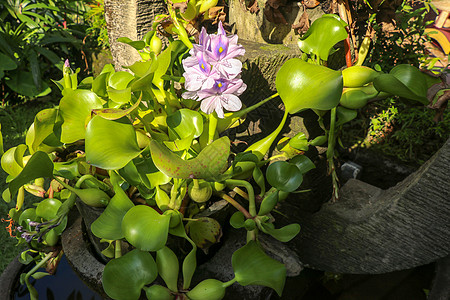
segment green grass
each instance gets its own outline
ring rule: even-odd
[[[0,108],[0,115],[1,131],[3,138],[3,146],[5,151],[8,149],[21,143],[25,143],[25,137],[27,129],[33,122],[35,114],[41,110],[46,108],[53,107],[54,104],[46,98],[46,100],[35,100],[11,107],[4,107]],[[0,274],[4,270],[11,260],[20,253],[20,248],[16,246],[17,242],[17,238],[11,238],[5,227],[9,224],[6,222],[0,222]],[[13,203],[7,203],[0,199],[0,218],[7,219],[9,209],[14,207]],[[2,170],[0,170],[0,193],[7,188],[6,180],[7,174]],[[27,197],[26,200],[28,200],[27,206],[31,205],[30,201],[32,197]]]

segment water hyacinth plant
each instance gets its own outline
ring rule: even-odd
[[[79,80],[67,62],[61,80],[57,82],[63,96],[57,108],[43,110],[38,113],[27,134],[26,143],[7,150],[2,156],[1,165],[8,174],[9,188],[2,193],[6,202],[15,201],[16,206],[9,212],[10,222],[15,225],[19,243],[26,243],[29,248],[20,257],[25,264],[35,260],[39,267],[60,257],[59,237],[66,227],[68,213],[79,203],[105,209],[88,229],[106,244],[103,254],[110,259],[104,269],[102,281],[105,294],[114,299],[138,299],[143,292],[150,299],[174,299],[211,300],[224,298],[227,287],[236,283],[244,286],[256,284],[269,287],[282,294],[286,276],[286,266],[266,254],[258,239],[261,234],[267,234],[282,242],[288,242],[300,232],[299,224],[291,224],[281,228],[275,228],[273,211],[289,194],[298,190],[305,174],[315,166],[303,153],[310,147],[328,143],[327,157],[332,171],[337,128],[355,117],[356,111],[370,99],[398,91],[402,96],[424,103],[427,87],[435,80],[409,66],[398,66],[388,74],[357,65],[340,72],[323,66],[335,43],[344,38],[346,24],[334,16],[325,16],[304,36],[301,45],[305,55],[287,61],[279,70],[276,80],[277,93],[255,105],[243,109],[239,97],[247,87],[240,77],[242,64],[237,58],[245,53],[236,36],[227,36],[220,22],[216,34],[208,34],[203,27],[196,42],[185,31],[182,13],[169,6],[169,15],[156,17],[155,27],[163,20],[171,19],[170,31],[178,35],[163,49],[154,29],[140,41],[122,40],[139,50],[143,59],[128,67],[130,72],[114,70],[113,66],[106,65],[100,75]],[[198,213],[215,201],[223,199],[237,210],[228,219],[232,227],[242,230],[246,244],[233,253],[231,263],[235,277],[226,283],[213,278],[205,279],[195,286],[190,285],[197,267],[198,248],[205,249],[219,241],[223,224],[210,217],[197,217]],[[275,131],[250,146],[242,153],[231,153],[226,130],[236,125],[249,112],[278,96],[282,98],[286,112]],[[279,134],[289,115],[307,109],[314,109],[325,134],[310,141],[302,132],[291,138],[283,138],[277,146],[281,153],[276,157],[266,156]],[[35,208],[23,209],[25,191],[42,198]],[[34,268],[21,278],[28,286],[32,299],[39,297],[28,279],[38,270]],[[170,241],[175,237],[186,240],[187,248],[178,252]],[[324,119],[330,115],[330,126],[324,126]],[[158,276],[165,285],[153,284]],[[229,196],[231,189],[242,197]],[[122,243],[128,244],[131,249],[128,253]]]

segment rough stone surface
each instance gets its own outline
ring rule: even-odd
[[[238,230],[230,227],[225,233],[222,239],[222,244],[219,250],[205,263],[199,266],[194,276],[192,286],[194,286],[199,282],[206,278],[215,278],[224,282],[228,281],[234,278],[234,274],[231,263],[232,253],[246,244],[246,231],[243,229]],[[286,264],[288,276],[295,276],[299,274],[303,268],[302,263],[298,260],[298,256],[283,243],[261,234],[260,241],[267,254]],[[275,294],[273,290],[269,288],[261,286],[251,285],[244,287],[235,282],[233,285],[227,288],[225,298],[223,299],[270,299]]]
[[[276,24],[268,21],[264,16],[264,10],[267,0],[257,0],[260,10],[253,14],[245,8],[242,1],[236,0],[229,0],[229,22],[233,29],[234,33],[237,33],[241,38],[255,41],[255,42],[275,44],[297,44],[299,34],[290,27],[298,22],[304,11],[303,6],[297,2],[288,2],[285,7],[279,7],[288,24]],[[306,9],[310,20],[312,22],[319,17],[324,14],[319,5],[313,9]]]
[[[417,171],[391,189],[383,190],[354,179],[349,180],[341,190],[341,198],[338,202],[325,204],[319,212],[310,214],[300,211],[293,198],[282,205],[281,210],[290,217],[289,222],[298,221],[302,227],[302,231],[291,245],[297,252],[302,262],[314,268],[339,273],[362,274],[376,274],[411,268],[429,263],[449,255],[450,251],[450,187],[449,183],[450,165],[450,138],[439,151]]]

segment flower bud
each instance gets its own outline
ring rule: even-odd
[[[195,182],[191,182],[191,183],[188,188],[188,193],[191,199],[196,202],[199,203],[203,203],[207,201],[211,198],[212,194],[212,188],[209,182],[199,180],[197,184]]]
[[[219,300],[224,298],[226,288],[224,287],[224,283],[218,280],[214,279],[206,279],[200,283],[190,291],[186,294],[190,300]]]

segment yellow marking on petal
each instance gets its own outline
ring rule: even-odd
[[[202,70],[203,69],[205,69],[205,67],[203,63],[201,65]]]
[[[219,53],[222,53],[224,50],[221,46],[219,49]]]
[[[222,87],[222,83],[219,82],[218,85],[219,88]]]

